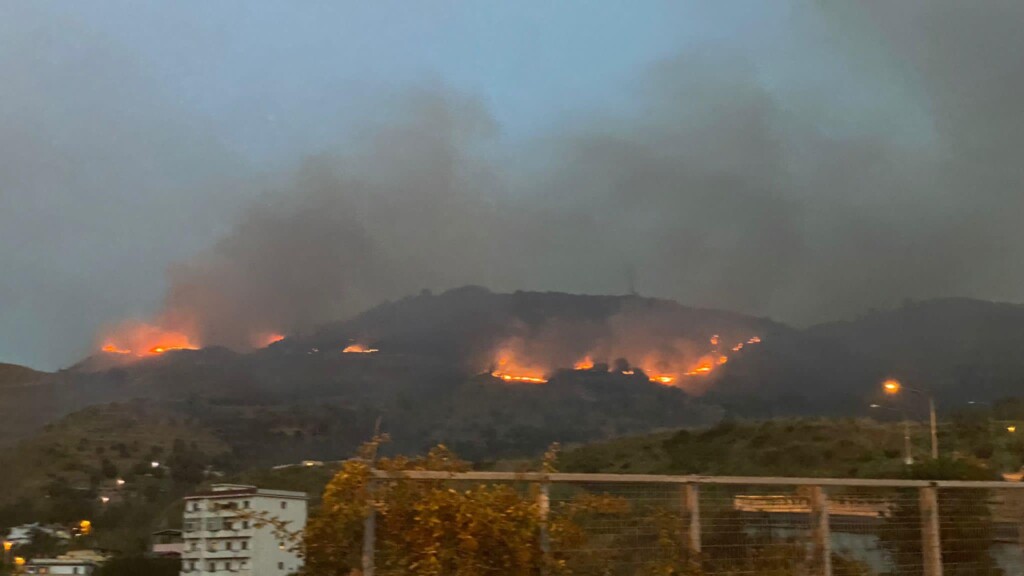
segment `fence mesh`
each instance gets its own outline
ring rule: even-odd
[[[497,483],[511,488],[547,520],[537,523],[537,549],[544,560],[530,569],[491,573],[616,576],[680,574],[698,576],[834,574],[838,576],[897,575],[931,576],[924,559],[928,545],[923,536],[928,514],[922,515],[922,488],[845,486],[836,484],[821,488],[827,512],[816,506],[813,485],[696,484],[615,481],[564,481],[549,483],[545,498],[538,482],[510,481]],[[1024,575],[1024,490],[945,487],[936,490],[942,574],[972,576]],[[376,575],[417,574],[415,568],[396,564],[387,547],[376,547]],[[430,480],[439,488],[457,493],[484,485],[495,485],[495,481]],[[425,480],[403,479],[386,482],[421,482]],[[436,545],[458,546],[454,539]],[[377,506],[386,511],[386,501]]]

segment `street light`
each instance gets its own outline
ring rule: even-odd
[[[876,403],[873,403],[868,406],[873,409],[885,409],[900,413],[902,417],[904,439],[904,463],[909,466],[913,464],[913,459],[911,447],[911,442],[909,424],[905,414],[901,411],[893,408],[886,407]]]
[[[903,389],[918,394],[927,399],[929,407],[930,432],[931,440],[931,455],[932,459],[938,459],[937,421],[934,398],[929,394],[919,389],[907,387],[897,380],[893,379],[889,379],[883,382],[882,387],[885,393],[892,395],[899,394]]]

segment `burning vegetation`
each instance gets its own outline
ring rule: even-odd
[[[370,347],[360,344],[357,343],[346,346],[342,351],[343,353],[350,354],[370,354],[379,352],[379,350],[375,348]]]
[[[675,347],[676,354],[659,351],[649,351],[633,355],[641,359],[638,363],[632,365],[628,355],[606,354],[596,351],[588,353],[572,363],[572,371],[615,373],[626,376],[643,375],[651,382],[667,386],[676,386],[693,391],[702,389],[707,385],[696,385],[696,380],[705,380],[716,372],[718,368],[729,361],[729,356],[721,350],[723,338],[716,334],[707,339],[711,349],[698,355],[696,360],[692,359],[693,355],[680,352],[682,346]],[[531,357],[528,351],[531,347],[525,340],[518,338],[504,342],[495,353],[490,375],[505,382],[518,383],[545,384],[555,372],[566,369],[557,362],[546,363]],[[761,342],[760,337],[754,336],[740,341],[729,348],[734,354]],[[613,364],[594,359],[609,357],[616,358]]]
[[[132,322],[120,325],[113,330],[104,338],[100,347],[101,352],[107,354],[139,358],[160,355],[170,351],[181,350],[197,350],[200,346],[196,338],[183,329],[167,329],[157,325],[138,322]]]

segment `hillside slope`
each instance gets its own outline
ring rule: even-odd
[[[37,371],[27,367],[13,364],[4,363],[0,363],[0,389],[13,387],[33,385],[47,376],[47,373]]]

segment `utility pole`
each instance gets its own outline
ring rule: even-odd
[[[934,398],[928,394],[930,417],[931,452],[931,459],[938,459],[937,421]]]
[[[913,464],[913,457],[911,447],[910,425],[908,420],[904,419],[903,423],[904,439],[904,461],[905,465],[909,466]]]
[[[928,401],[930,426],[931,448],[931,458],[937,460],[938,456],[937,421],[934,397],[930,394],[919,389],[902,386],[902,383],[894,379],[888,379],[881,385],[886,394],[893,395],[899,394],[903,389],[919,395],[923,397]]]

